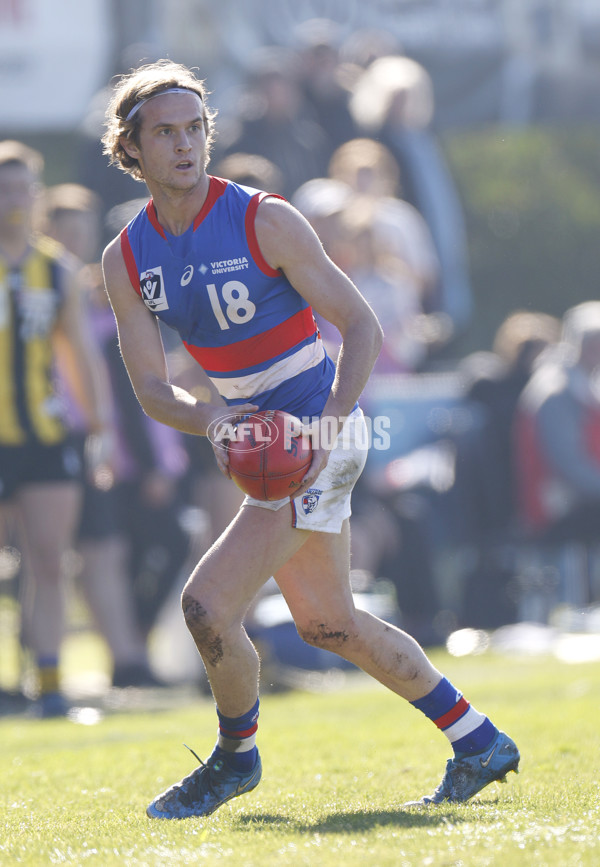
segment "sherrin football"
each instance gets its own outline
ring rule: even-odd
[[[231,477],[243,492],[256,499],[271,501],[294,495],[309,467],[312,459],[312,450],[309,438],[298,435],[301,429],[301,422],[291,414],[278,410],[266,410],[249,415],[236,425],[235,431],[228,444],[229,466]]]

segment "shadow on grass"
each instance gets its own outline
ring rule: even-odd
[[[266,826],[283,825],[295,832],[330,833],[353,833],[371,830],[378,827],[393,826],[401,828],[419,828],[436,827],[443,824],[456,824],[474,821],[472,812],[465,813],[466,805],[448,805],[437,808],[402,808],[383,810],[337,811],[329,815],[317,817],[311,822],[287,815],[263,813],[248,814],[237,817],[237,821],[243,825],[253,824]],[[477,806],[496,805],[496,800],[477,800]],[[477,822],[485,821],[485,817],[478,813]],[[495,815],[490,821],[498,821]]]

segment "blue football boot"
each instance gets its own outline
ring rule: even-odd
[[[250,791],[257,786],[261,778],[262,770],[260,756],[257,754],[257,760],[252,770],[248,772],[239,772],[230,768],[222,758],[211,756],[206,763],[199,759],[201,765],[189,775],[156,797],[147,808],[146,812],[149,818],[180,819],[198,816],[208,816],[228,800]]]
[[[458,759],[454,758],[448,760],[444,776],[440,784],[431,796],[423,796],[420,800],[406,803],[403,807],[426,806],[448,802],[465,802],[490,783],[496,781],[506,782],[505,777],[510,770],[518,773],[520,754],[516,745],[510,737],[500,730],[496,737],[484,752]]]

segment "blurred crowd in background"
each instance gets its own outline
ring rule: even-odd
[[[380,606],[425,645],[443,644],[450,632],[466,626],[487,629],[521,621],[551,624],[558,611],[587,609],[600,601],[600,301],[590,299],[556,316],[542,310],[516,309],[498,323],[492,347],[460,357],[454,348],[473,316],[468,237],[460,195],[436,133],[434,88],[426,66],[405,54],[389,32],[364,31],[343,42],[333,20],[308,20],[294,45],[267,45],[255,53],[227,109],[221,109],[210,173],[287,197],[312,223],[330,257],[351,277],[377,313],[385,331],[385,345],[361,403],[368,417],[388,420],[389,448],[374,448],[353,497],[352,573],[357,599],[377,612]],[[65,377],[57,385],[69,428],[86,463],[78,519],[61,559],[72,629],[83,624],[101,634],[110,654],[109,683],[115,687],[154,687],[203,674],[186,668],[176,632],[184,628],[170,613],[192,565],[227,524],[243,495],[218,472],[209,444],[148,420],[137,403],[119,355],[116,327],[103,287],[99,258],[103,247],[145,203],[145,187],[107,165],[98,145],[108,88],[97,94],[71,176],[52,186],[41,184],[31,204],[32,228],[65,247],[94,343],[98,350],[113,441],[107,459],[99,436],[87,425],[85,407]],[[0,510],[0,593],[17,601],[23,671],[32,647],[32,600],[44,579],[31,574],[20,534],[18,509],[5,502]],[[337,663],[299,645],[275,587],[268,586],[246,626],[274,663],[317,668]],[[185,377],[188,356],[170,333],[163,333],[172,378]],[[168,629],[174,650],[163,663],[151,650],[158,630]],[[329,351],[335,358],[338,336],[327,322],[318,322]],[[9,214],[0,161],[0,222]]]

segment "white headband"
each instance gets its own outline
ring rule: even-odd
[[[178,87],[175,87],[163,90],[137,102],[132,108],[125,119],[126,122],[131,120],[143,105],[152,99],[158,96],[175,93],[191,93],[197,95],[202,100],[199,94],[194,91],[187,88]]]

